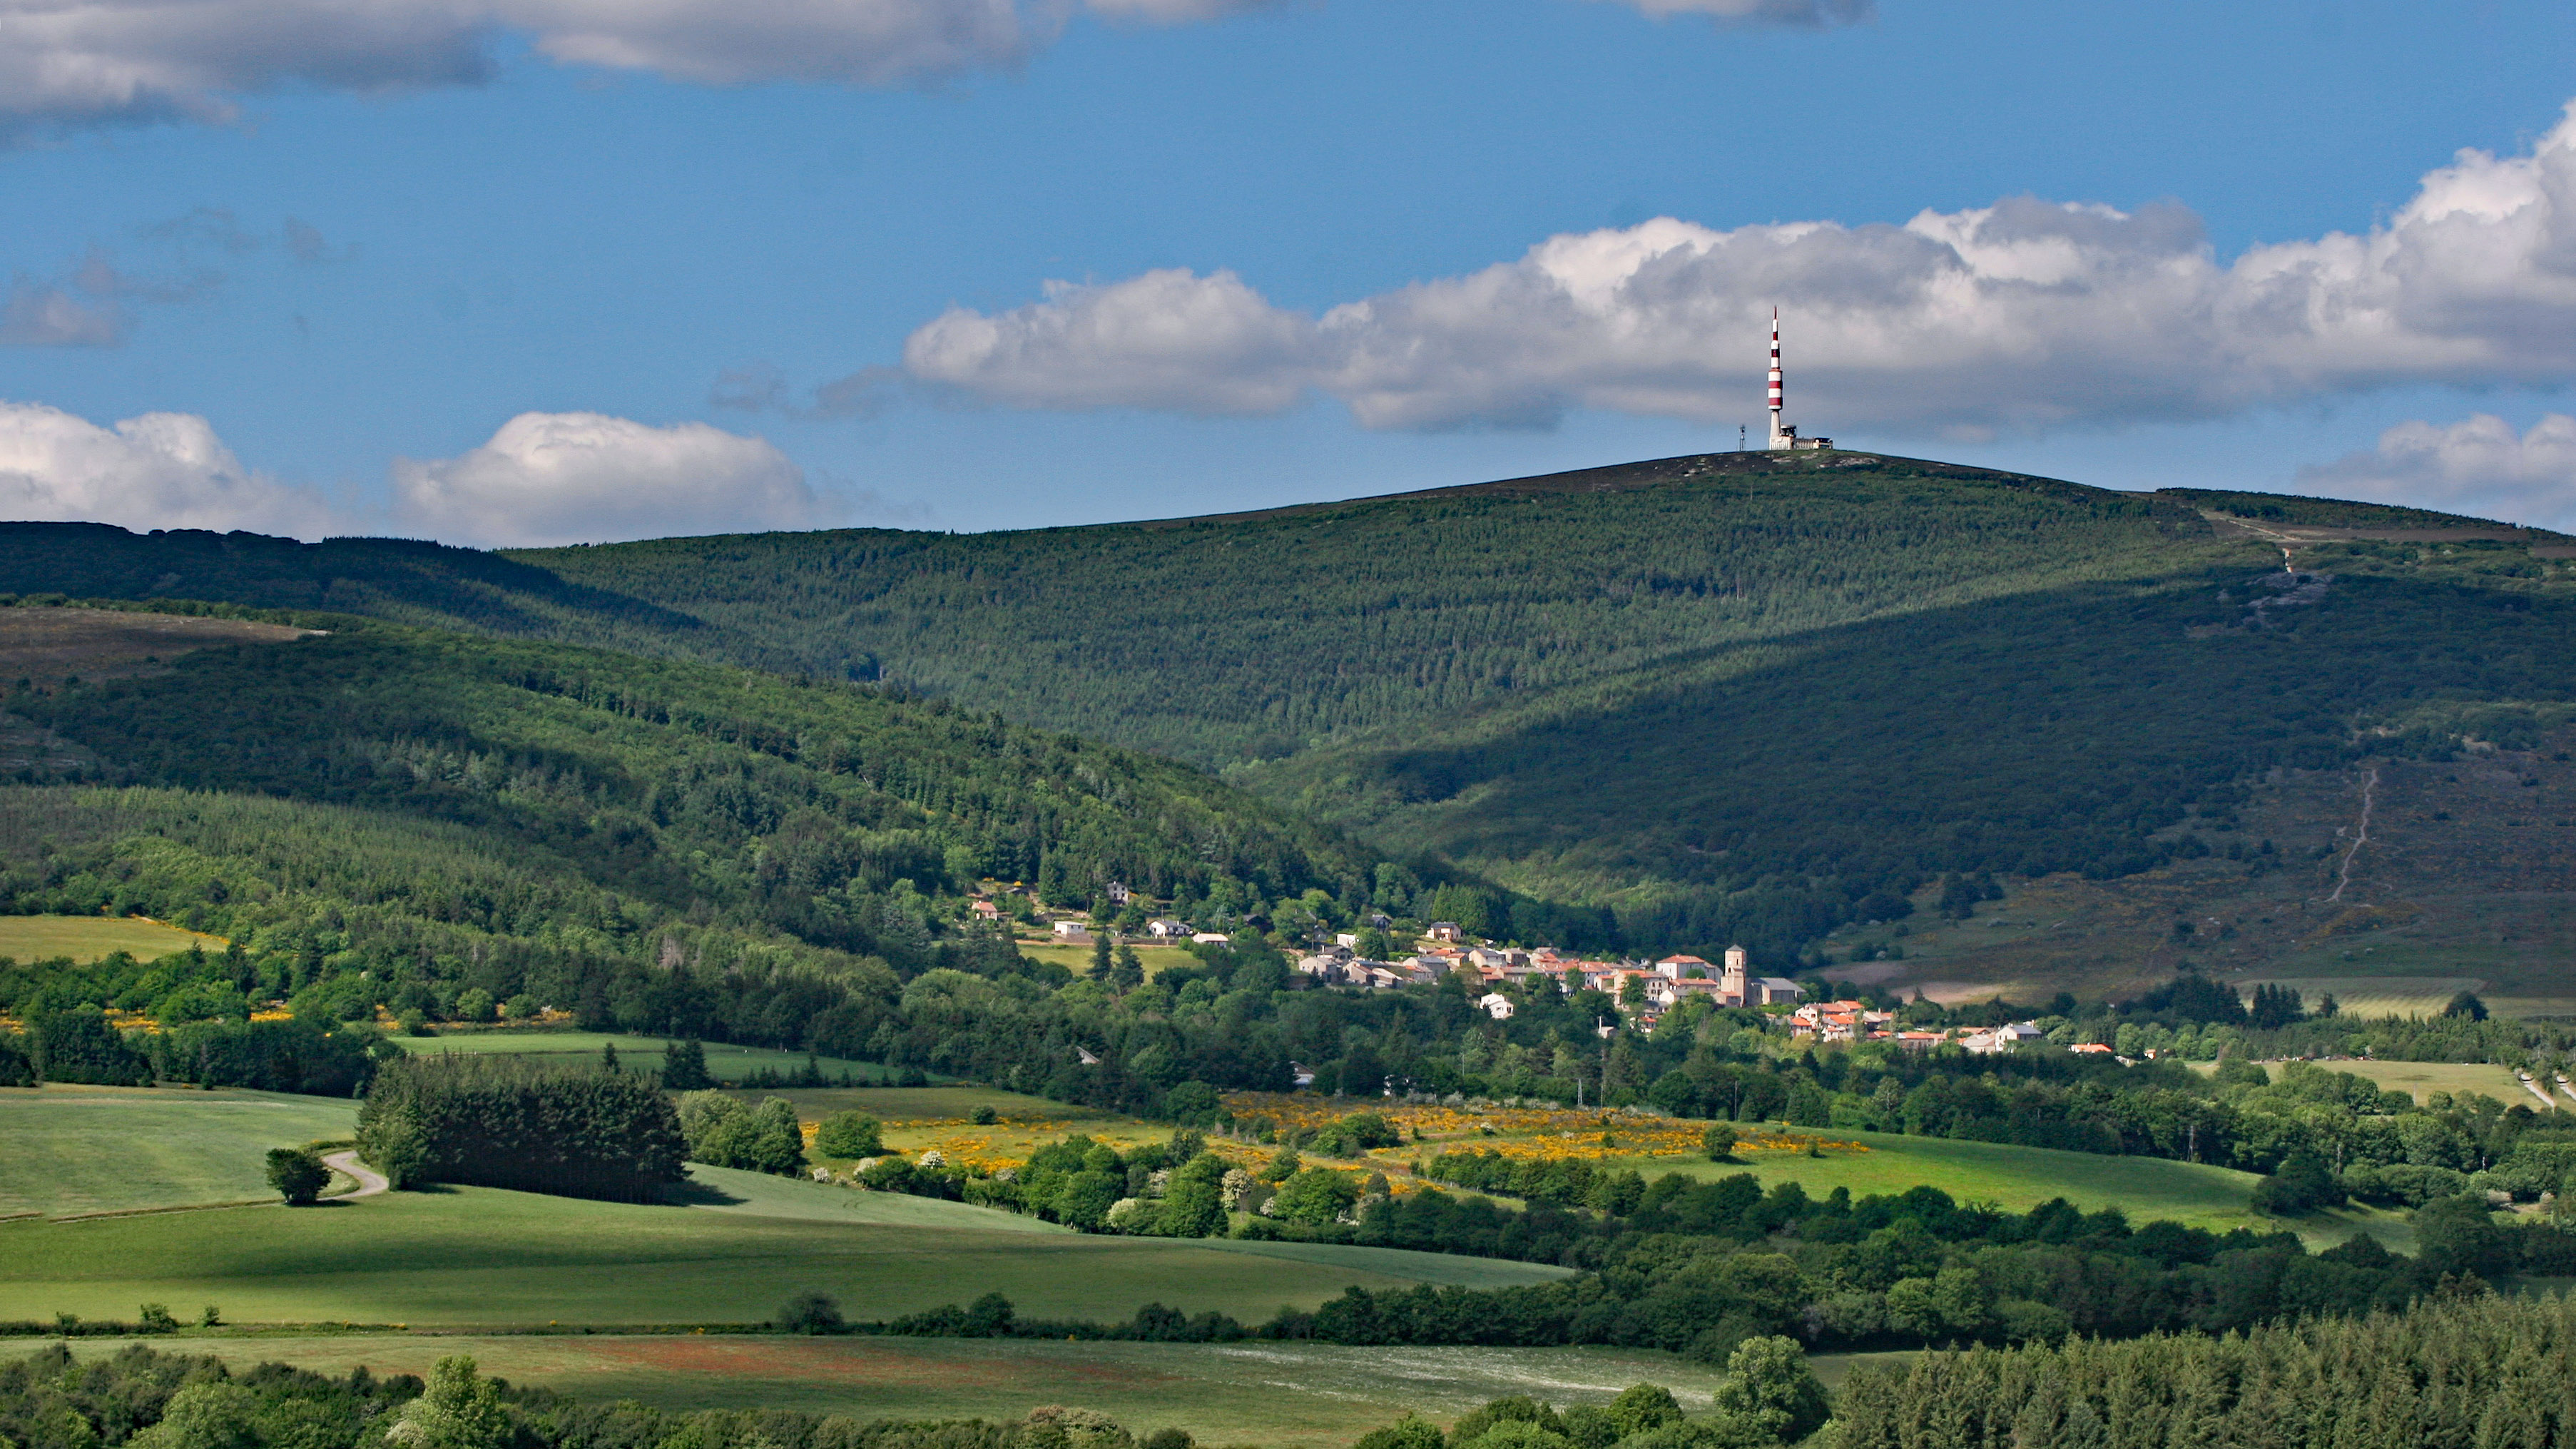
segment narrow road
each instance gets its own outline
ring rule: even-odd
[[[2326,899],[2327,903],[2339,902],[2347,887],[2354,859],[2360,850],[2368,841],[2370,824],[2375,801],[2375,789],[2379,781],[2379,771],[2373,766],[2368,772],[2363,791],[2362,809],[2358,825],[2358,835],[2342,861],[2336,887]]]
[[[345,1150],[324,1155],[323,1162],[359,1184],[353,1192],[335,1195],[333,1200],[345,1200],[381,1194],[389,1189],[389,1182],[387,1178],[362,1164],[354,1150]]]
[[[2538,1098],[2546,1109],[2556,1110],[2557,1104],[2547,1091],[2532,1078],[2528,1076],[2520,1076],[2520,1080],[2525,1089]]]

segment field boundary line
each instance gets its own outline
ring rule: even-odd
[[[59,1223],[114,1218],[273,1205],[278,1200],[273,1197],[223,1202],[95,1211],[50,1218],[49,1221]]]

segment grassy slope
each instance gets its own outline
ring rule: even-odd
[[[2144,1157],[2091,1155],[2054,1150],[1837,1129],[1829,1137],[1862,1143],[1871,1150],[1812,1158],[1762,1152],[1739,1164],[1668,1158],[1639,1159],[1627,1164],[1650,1176],[1673,1170],[1708,1179],[1749,1171],[1766,1183],[1794,1181],[1819,1198],[1842,1186],[1856,1196],[1899,1193],[1916,1186],[1935,1186],[1961,1202],[1990,1202],[2017,1212],[2061,1196],[2088,1212],[2116,1205],[2136,1224],[2162,1218],[2219,1231],[2244,1225],[2271,1232],[2284,1223],[2255,1215],[2248,1206],[2255,1175],[2212,1166]],[[2411,1230],[2389,1215],[2356,1210],[2289,1223],[2318,1246],[2340,1242],[2358,1228],[2411,1252]]]
[[[25,963],[65,957],[82,964],[94,962],[114,952],[125,951],[139,960],[149,960],[196,945],[218,951],[226,944],[221,938],[139,918],[42,915],[34,916],[0,916],[0,955]]]
[[[432,1038],[394,1036],[395,1043],[414,1055],[464,1054],[521,1056],[547,1065],[567,1065],[600,1059],[603,1046],[615,1045],[621,1065],[630,1070],[660,1070],[667,1044],[666,1039],[604,1033],[565,1031],[446,1031]],[[763,1067],[786,1075],[802,1070],[808,1062],[802,1053],[722,1043],[706,1043],[704,1048],[708,1073],[719,1080],[737,1080]],[[879,1064],[826,1057],[815,1059],[818,1070],[835,1079],[847,1071],[855,1081],[870,1082],[886,1079],[887,1070]]]
[[[0,1089],[0,1213],[34,1211],[57,1217],[74,1213],[248,1200],[269,1195],[262,1159],[269,1148],[351,1135],[355,1121],[355,1102],[242,1091],[203,1092],[50,1084],[37,1090]]]
[[[483,1371],[596,1399],[629,1399],[673,1409],[773,1407],[857,1416],[1016,1418],[1043,1404],[1066,1404],[1108,1412],[1140,1436],[1165,1426],[1186,1429],[1204,1443],[1251,1443],[1297,1449],[1340,1446],[1413,1410],[1445,1423],[1494,1396],[1528,1392],[1560,1405],[1607,1402],[1631,1383],[1660,1382],[1693,1411],[1705,1409],[1721,1375],[1669,1354],[1601,1349],[1356,1348],[1298,1343],[1218,1345],[697,1337],[336,1335],[154,1342],[157,1348],[216,1353],[241,1370],[268,1360],[342,1373],[362,1363],[375,1372],[424,1372],[441,1354],[468,1352]],[[1845,1356],[1815,1361],[1829,1383],[1839,1380]],[[120,1345],[82,1342],[74,1351],[84,1358]]]
[[[268,1207],[59,1223],[0,1223],[0,1318],[130,1315],[136,1302],[218,1303],[232,1322],[357,1322],[468,1326],[560,1322],[601,1324],[761,1320],[798,1290],[829,1291],[856,1317],[890,1316],[1001,1290],[1032,1316],[1124,1317],[1147,1300],[1262,1319],[1284,1303],[1310,1307],[1349,1285],[1394,1287],[1444,1274],[1497,1271],[1471,1261],[1428,1258],[1401,1274],[1380,1254],[1361,1267],[1337,1267],[1166,1240],[1089,1237],[994,1224],[981,1209],[865,1204],[852,1211],[921,1213],[922,1221],[869,1224],[810,1217],[586,1202],[471,1188],[428,1194],[403,1193],[305,1211]],[[861,1196],[816,1185],[816,1195]]]

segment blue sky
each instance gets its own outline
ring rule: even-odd
[[[458,7],[249,0],[174,0],[186,18],[39,31],[29,0],[0,0],[0,268],[16,278],[0,328],[0,513],[289,532],[400,531],[480,543],[849,523],[976,529],[1164,516],[1397,490],[1725,447],[1759,418],[1760,314],[1787,313],[1792,419],[1846,443],[2136,487],[2172,484],[2335,491],[2576,527],[2576,340],[2576,138],[2557,128],[2576,89],[2576,27],[2542,4],[1880,4],[1862,15],[1721,0],[1098,0],[1062,22],[1012,0],[862,0],[769,8],[664,0],[644,31],[603,0]],[[106,77],[84,90],[4,59],[48,44]],[[2448,185],[2471,202],[2409,208],[2462,147],[2498,158]],[[2303,251],[2334,232],[2361,239],[2355,260]],[[2272,272],[2309,277],[2285,305]]]

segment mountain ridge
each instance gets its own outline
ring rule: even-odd
[[[2295,873],[2280,839],[2250,862],[2228,855],[2278,772],[2333,773],[2372,758],[2551,743],[2576,692],[2576,548],[2561,534],[2389,505],[2186,488],[2146,493],[1858,452],[1689,456],[1226,515],[972,535],[893,530],[737,535],[488,554],[430,546],[0,527],[0,588],[102,594],[156,585],[253,603],[291,594],[360,614],[822,678],[867,679],[1039,726],[1211,766],[1270,800],[1537,897],[1616,910],[1632,938],[1823,957],[1836,933],[1953,895],[1956,880],[2142,882],[2219,856],[2260,881]],[[2140,961],[2172,954],[2144,937],[2123,948]]]

